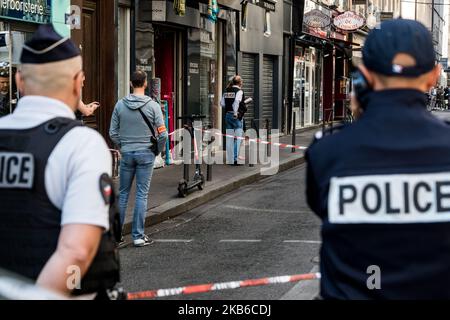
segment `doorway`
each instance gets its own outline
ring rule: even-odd
[[[155,45],[154,47],[155,69],[154,77],[160,79],[161,86],[160,91],[162,107],[164,105],[164,114],[167,120],[169,134],[178,128],[176,126],[177,123],[176,118],[182,115],[183,91],[183,58],[184,50],[183,33],[179,30],[159,25],[154,25],[154,35]]]

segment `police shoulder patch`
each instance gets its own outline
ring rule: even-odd
[[[101,175],[99,182],[100,192],[104,200],[106,205],[112,204],[111,203],[111,199],[113,191],[113,183],[111,177],[107,174],[106,173]]]

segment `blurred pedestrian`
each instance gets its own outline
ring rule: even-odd
[[[5,116],[11,113],[10,106],[10,85],[9,66],[8,68],[2,67],[4,68],[0,68],[0,117]]]

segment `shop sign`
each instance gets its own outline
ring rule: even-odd
[[[394,16],[393,12],[382,12],[378,13],[380,14],[380,21],[392,20]]]
[[[199,67],[198,63],[192,63],[192,61],[189,65],[189,73],[192,74],[199,74]]]
[[[276,5],[277,1],[273,0],[249,0],[248,2],[252,4],[256,5],[263,8],[268,11],[272,11],[272,12],[276,11]]]
[[[51,6],[52,0],[24,0],[20,1],[16,0],[0,0],[0,17],[3,18],[17,20],[34,23],[46,24],[51,22]]]
[[[166,21],[166,2],[164,1],[152,1],[152,8],[151,6],[152,14],[152,21]]]
[[[365,25],[365,18],[351,11],[347,11],[337,16],[333,19],[333,22],[334,26],[341,30],[346,31],[355,31]]]
[[[313,9],[305,14],[304,17],[304,22],[308,27],[315,28],[324,28],[330,25],[331,21],[330,17],[321,11],[317,9]]]

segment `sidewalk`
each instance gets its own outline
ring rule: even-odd
[[[251,184],[265,177],[261,173],[261,165],[256,165],[250,168],[248,165],[236,167],[225,165],[214,165],[212,171],[212,182],[206,182],[205,188],[202,192],[197,189],[192,190],[186,198],[179,198],[177,189],[179,181],[183,178],[183,165],[173,165],[154,170],[148,201],[148,208],[146,220],[146,227],[156,224],[174,217],[245,185]],[[304,162],[304,151],[298,150],[294,153],[291,153],[291,149],[280,149],[279,154],[279,172],[287,170]],[[296,140],[296,145],[308,147],[315,133],[322,128],[318,126],[297,131]],[[133,185],[130,196],[124,228],[124,233],[128,235],[131,231],[132,211],[134,207],[135,188]],[[290,144],[292,136],[284,136],[279,138],[279,142]],[[192,176],[194,172],[194,165],[190,166],[190,175]],[[206,166],[202,166],[202,171],[206,177]],[[116,190],[118,190],[119,180],[115,179]]]

